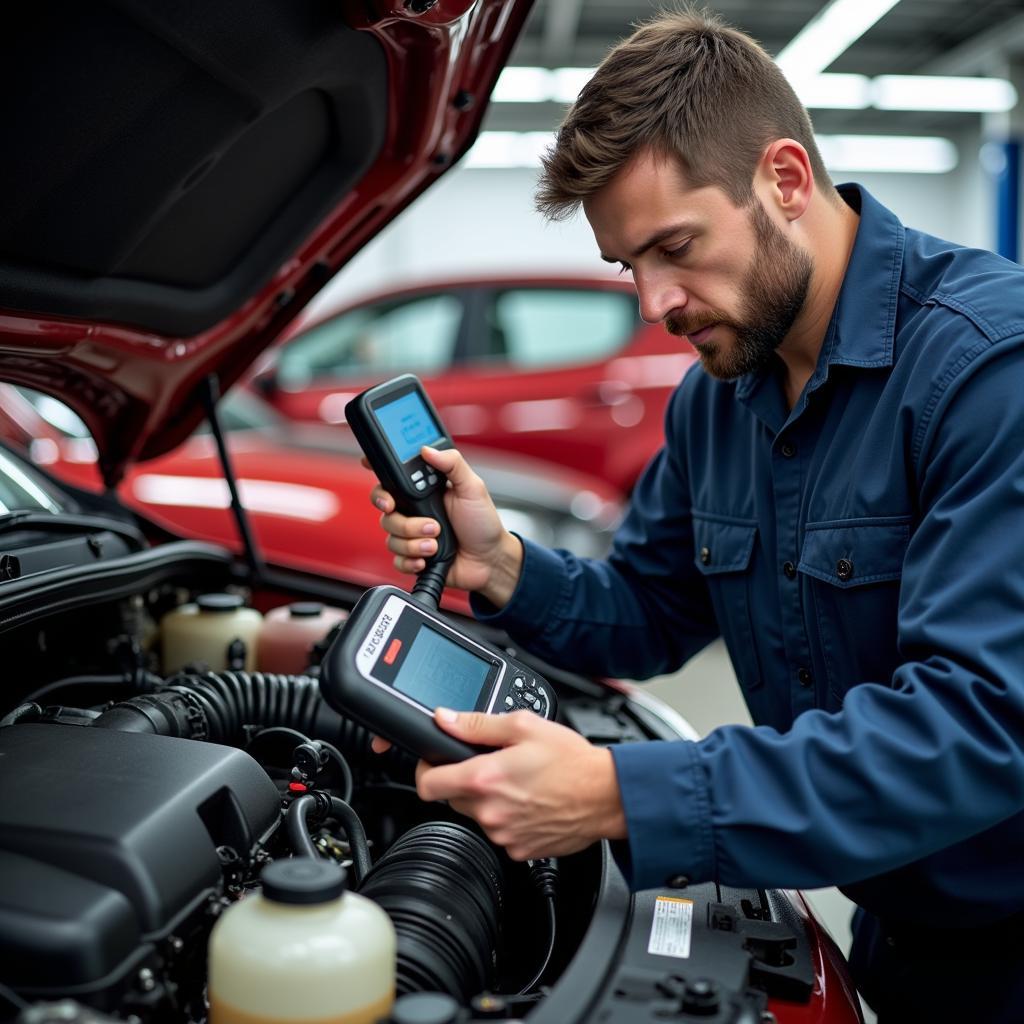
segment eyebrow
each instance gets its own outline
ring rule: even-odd
[[[678,234],[697,230],[692,222],[684,221],[659,231],[650,237],[630,254],[629,259],[634,259],[665,240]],[[603,261],[614,264],[623,261],[603,254],[599,255]]]

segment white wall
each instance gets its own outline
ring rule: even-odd
[[[565,224],[548,224],[532,208],[536,170],[494,170],[454,168],[360,253],[324,291],[316,304],[336,302],[401,283],[462,273],[479,274],[506,269],[540,272],[551,270],[615,273],[599,260],[593,238],[582,216]],[[979,135],[971,132],[956,140],[960,153],[959,167],[947,174],[832,174],[836,183],[856,178],[909,225],[967,245],[990,247],[995,234],[988,185],[978,160]]]

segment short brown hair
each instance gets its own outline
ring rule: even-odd
[[[649,149],[678,160],[693,187],[715,185],[723,189],[736,205],[745,206],[751,201],[754,170],[764,147],[777,138],[793,138],[807,149],[817,186],[828,194],[834,190],[815,142],[809,115],[777,65],[757,42],[707,11],[687,8],[662,14],[638,26],[633,34],[610,51],[569,111],[544,162],[536,196],[536,208],[552,221],[564,219],[576,211],[581,201],[599,190],[638,152]]]

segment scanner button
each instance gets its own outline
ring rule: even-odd
[[[434,473],[427,476],[427,481],[430,485],[434,485],[437,481],[437,477]]]
[[[414,481],[423,480],[423,471],[419,470],[411,474],[411,479]]]
[[[529,703],[532,703],[538,699],[538,695],[534,692],[530,690],[526,690],[524,695],[526,699]]]
[[[524,679],[517,675],[514,679],[514,686],[519,689],[522,689],[524,686]]]
[[[535,700],[532,706],[534,711],[538,712],[541,711],[542,705],[541,701],[539,700]]]
[[[541,698],[547,701],[547,696],[546,692],[543,687],[537,687],[537,691]]]
[[[504,703],[507,708],[512,708],[516,703],[510,695],[506,697]]]
[[[415,483],[416,489],[421,491],[426,489],[427,485],[425,481],[421,479]]]

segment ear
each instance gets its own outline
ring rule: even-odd
[[[787,219],[793,221],[799,219],[806,210],[814,190],[814,178],[809,157],[804,147],[797,141],[790,139],[778,139],[768,145],[763,152],[756,169],[754,186],[768,209],[776,209]]]

